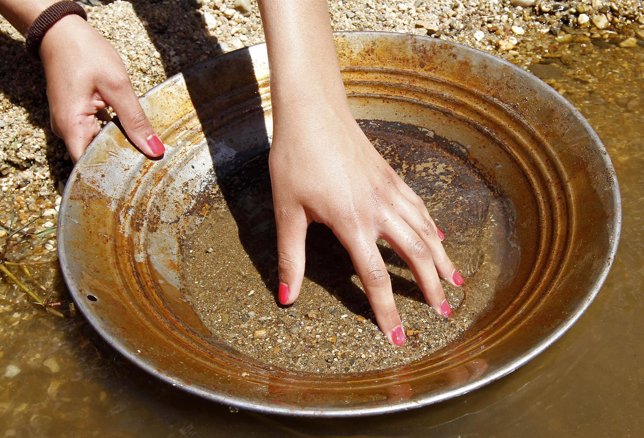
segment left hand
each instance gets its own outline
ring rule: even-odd
[[[77,161],[100,129],[96,114],[109,105],[115,110],[129,138],[136,147],[147,156],[153,158],[162,156],[165,150],[163,144],[149,122],[133,90],[125,68],[119,56],[111,45],[83,19],[75,15],[70,15],[60,19],[46,34],[39,49],[47,80],[47,90],[53,131],[65,141],[69,154],[73,161]]]

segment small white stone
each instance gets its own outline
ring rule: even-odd
[[[234,37],[229,40],[229,47],[233,50],[239,49],[243,47],[244,47],[244,45],[239,38],[240,37]]]
[[[217,19],[210,13],[206,12],[203,15],[206,26],[209,30],[211,30],[217,27],[219,23],[218,23]]]
[[[518,26],[512,26],[511,29],[514,34],[519,35],[523,35],[525,34],[525,30],[522,27]]]
[[[579,15],[578,20],[578,24],[581,26],[588,24],[590,20],[590,17],[586,14],[583,13]]]
[[[506,40],[499,40],[497,43],[499,50],[504,51],[508,51],[512,49],[514,47],[515,43],[512,42],[510,38]]]
[[[8,378],[12,378],[20,374],[21,370],[20,368],[14,365],[11,364],[6,367],[4,377]]]
[[[233,18],[236,12],[235,9],[229,8],[227,8],[222,11],[222,12],[226,18],[230,19]]]
[[[485,35],[483,31],[479,30],[475,32],[474,35],[473,34],[475,40],[479,42],[484,39]]]
[[[609,26],[609,22],[605,14],[597,14],[592,16],[592,20],[593,24],[599,29],[605,29]]]

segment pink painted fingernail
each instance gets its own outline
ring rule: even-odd
[[[445,318],[449,318],[452,314],[452,309],[449,303],[445,298],[441,303],[440,306],[441,313]]]
[[[437,227],[437,235],[438,237],[442,242],[445,238],[445,236],[441,229]]]
[[[406,341],[406,336],[403,328],[400,324],[392,330],[390,335],[391,337],[391,341],[394,345],[398,346],[402,346]]]
[[[278,296],[278,301],[283,305],[287,304],[289,297],[289,287],[286,283],[282,282],[279,283]]]
[[[452,277],[453,281],[456,286],[462,286],[464,283],[464,279],[460,273],[456,270],[454,270]]]
[[[163,155],[165,152],[165,148],[161,140],[157,134],[153,134],[146,138],[146,140],[147,144],[150,148],[153,154],[157,155],[158,156]]]

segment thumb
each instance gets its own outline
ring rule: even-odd
[[[308,223],[305,213],[301,211],[291,215],[283,212],[278,214],[280,210],[276,208],[277,247],[278,255],[278,271],[279,279],[278,300],[280,304],[284,305],[291,304],[296,300],[299,295],[305,269],[305,245]]]
[[[147,156],[151,158],[157,158],[162,156],[165,152],[165,147],[160,138],[154,131],[141,106],[137,97],[134,92],[127,77],[124,84],[119,84],[108,89],[102,90],[102,95],[106,103],[112,107],[116,113],[130,141],[142,152]]]

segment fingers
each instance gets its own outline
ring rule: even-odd
[[[430,246],[401,217],[392,214],[385,223],[382,235],[392,246],[397,253],[403,258],[410,268],[427,302],[435,309],[437,313],[445,317],[449,317],[452,311],[447,300],[438,275]]]
[[[127,74],[109,79],[109,84],[101,86],[100,92],[107,104],[111,106],[115,110],[126,133],[131,142],[148,157],[153,158],[161,157],[165,151],[164,145],[159,137],[154,131],[141,106],[138,99],[133,90]]]
[[[396,209],[402,218],[425,243],[428,247],[430,251],[434,265],[439,276],[455,286],[459,286],[463,285],[462,278],[449,258],[441,242],[442,233],[436,226],[423,204],[421,212],[419,207],[403,200],[398,205]]]
[[[445,240],[445,236],[442,230],[436,226],[428,211],[423,199],[418,195],[396,174],[394,177],[395,184],[399,191],[410,204],[414,205],[419,213],[432,224],[440,241]]]
[[[279,209],[276,205],[275,213],[277,236],[278,266],[279,283],[278,296],[278,301],[283,305],[291,304],[296,300],[299,295],[305,271],[305,246],[308,224],[306,216],[303,210],[294,212],[290,212],[284,209]]]
[[[54,133],[63,139],[67,147],[68,153],[75,164],[81,157],[88,145],[100,130],[100,125],[94,116],[90,114],[83,114],[79,112],[79,115],[75,117],[74,116],[64,119],[55,118],[52,113],[51,122],[51,126]]]
[[[383,260],[375,242],[367,238],[344,235],[337,235],[341,242],[348,251],[354,266],[364,288],[379,327],[393,345],[403,345],[406,340],[405,332],[393,298],[391,281]]]

